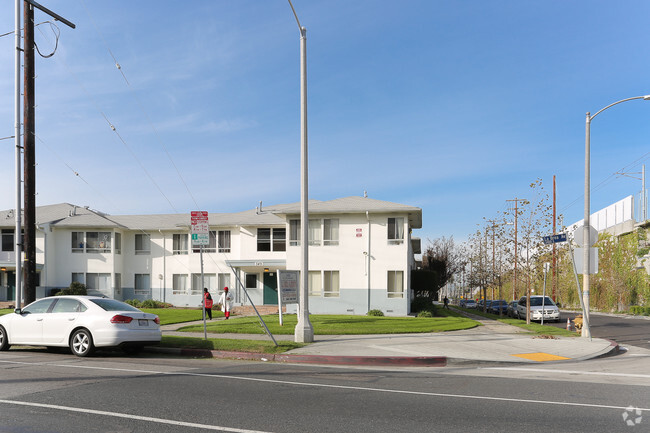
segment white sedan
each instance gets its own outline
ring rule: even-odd
[[[55,296],[38,300],[15,312],[0,317],[0,351],[8,350],[11,345],[29,345],[53,347],[69,347],[73,354],[82,357],[90,355],[96,347],[121,347],[128,353],[134,353],[142,349],[145,344],[155,344],[161,342],[161,333],[158,316],[143,312],[125,303],[113,299],[90,296]]]

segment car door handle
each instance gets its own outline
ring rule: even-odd
[[[37,321],[43,321],[43,318],[37,318]]]
[[[73,321],[76,319],[74,318],[68,318],[68,321]]]

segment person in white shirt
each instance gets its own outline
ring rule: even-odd
[[[229,293],[229,291],[228,287],[224,287],[224,290],[221,295],[219,299],[219,304],[221,304],[221,308],[224,313],[225,317],[225,319],[229,319],[231,307],[231,305],[233,298],[232,294]]]

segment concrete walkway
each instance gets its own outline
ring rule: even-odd
[[[470,315],[483,325],[472,329],[437,333],[373,335],[316,335],[314,342],[302,348],[292,350],[280,355],[204,350],[153,348],[152,349],[178,355],[300,363],[363,365],[437,366],[435,367],[491,363],[518,363],[531,364],[583,360],[614,354],[619,350],[615,342],[598,338],[564,337],[541,338],[527,333],[520,328],[478,316]],[[241,339],[258,339],[271,340],[269,336],[262,334],[208,334],[208,338]],[[177,328],[188,325],[188,323],[162,326],[163,335],[176,335],[204,338],[204,333],[177,332]],[[294,341],[294,335],[274,335],[276,341]]]

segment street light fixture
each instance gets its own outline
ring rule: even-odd
[[[586,129],[585,152],[585,174],[584,197],[583,252],[583,281],[584,325],[582,328],[582,337],[592,338],[589,325],[589,302],[590,292],[589,288],[590,282],[590,248],[589,239],[590,217],[590,128],[591,122],[598,114],[615,105],[625,102],[638,99],[650,100],[650,95],[644,95],[623,99],[613,103],[599,110],[592,116],[589,111],[586,114]]]

